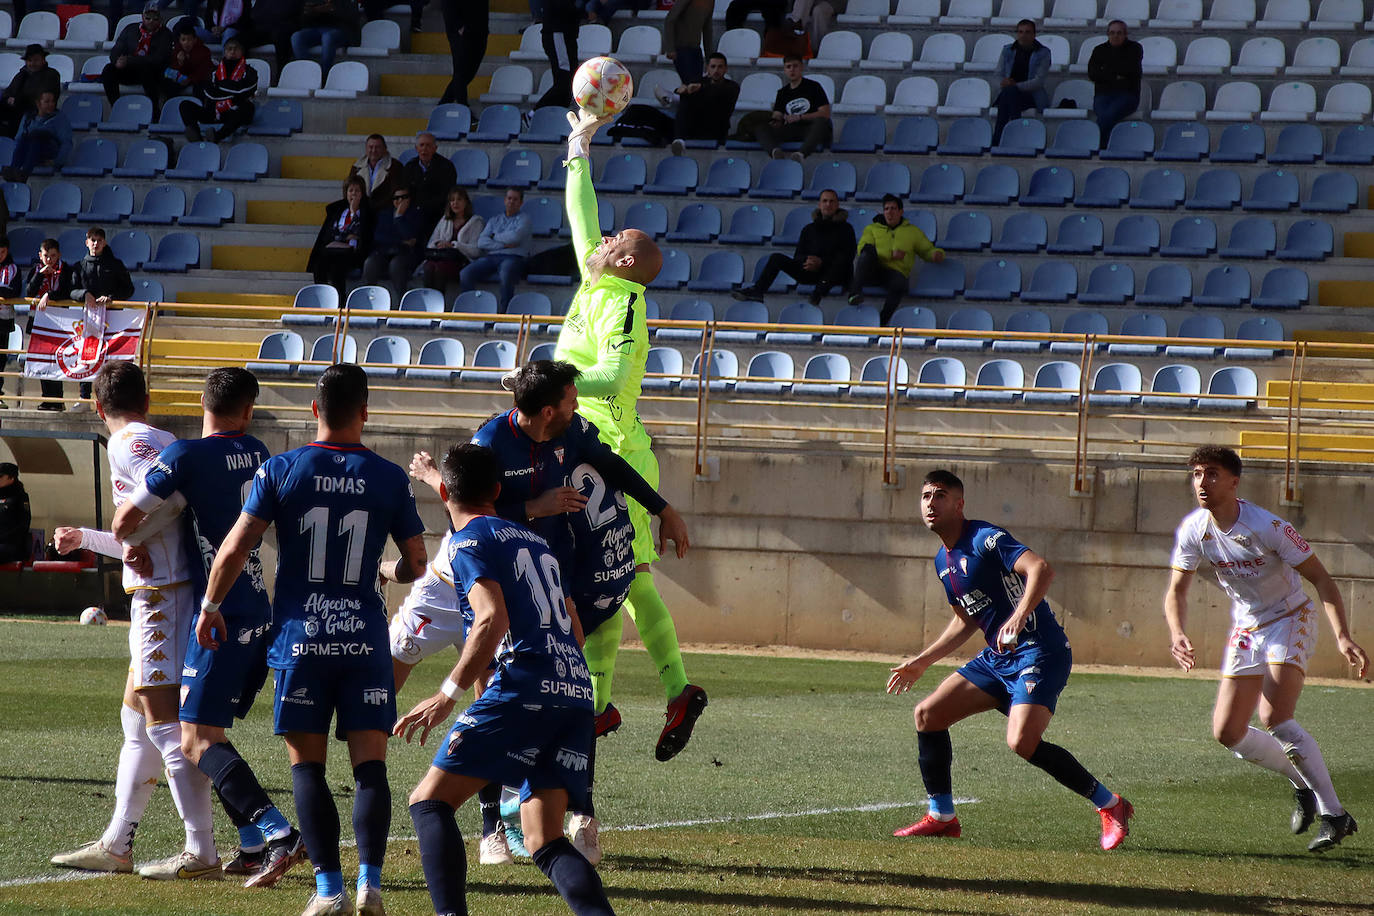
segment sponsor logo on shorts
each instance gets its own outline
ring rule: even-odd
[[[1310,551],[1310,545],[1296,531],[1290,524],[1283,527],[1283,534],[1291,543],[1301,551],[1306,552]]]
[[[408,658],[417,657],[421,654],[421,650],[412,637],[406,635],[395,648],[395,653],[399,653],[399,657]]]
[[[242,645],[248,645],[252,641],[254,634],[253,628],[243,628],[238,634],[237,641]]]
[[[149,681],[156,683],[161,683],[168,680],[167,676],[160,670],[154,670],[149,677]]]
[[[156,611],[147,618],[149,622],[164,622],[168,619],[161,611]]]
[[[154,642],[160,642],[166,640],[166,634],[160,630],[154,630],[149,639]]]
[[[459,731],[454,731],[450,737],[447,746],[447,752],[450,756],[455,754],[463,739],[463,733]]]
[[[588,767],[588,755],[563,748],[559,748],[556,753],[555,759],[558,764],[567,769],[577,772],[585,772]]]
[[[181,676],[184,678],[194,678],[198,676],[198,669],[187,666],[182,668]]]
[[[149,660],[159,662],[168,660],[166,654],[161,649],[157,649],[149,655]]]
[[[282,702],[297,705],[311,707],[315,706],[315,702],[308,697],[309,690],[305,687],[300,687],[282,696]]]
[[[535,747],[530,747],[522,750],[514,751],[508,751],[506,756],[528,766],[533,766],[536,764],[539,752],[539,748]]]
[[[1025,686],[1026,691],[1029,695],[1031,692],[1032,694],[1038,683],[1037,681],[1029,680],[1024,680],[1023,682]]]
[[[540,692],[544,694],[562,695],[575,699],[591,700],[593,696],[590,686],[569,683],[545,679],[540,681]]]
[[[372,688],[363,691],[362,696],[363,702],[369,705],[380,706],[385,705],[388,699],[389,691],[383,688]]]
[[[477,724],[477,720],[472,716],[466,712],[458,715],[456,719],[456,724],[466,727],[472,727]]]

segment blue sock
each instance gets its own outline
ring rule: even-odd
[[[465,900],[465,890],[467,861],[462,836],[455,819],[453,808],[440,800],[424,800],[411,805],[409,809],[418,839],[422,867],[433,907],[437,914],[467,916],[468,912]]]
[[[501,828],[501,819],[500,803],[502,787],[499,783],[493,782],[480,789],[477,794],[482,821],[482,836],[487,837]]]
[[[942,793],[929,796],[929,802],[928,806],[930,814],[942,817],[952,817],[955,813],[952,793]]]
[[[352,818],[360,862],[365,874],[376,875],[371,883],[379,888],[381,870],[384,860],[391,819],[391,793],[387,778],[386,762],[382,760],[371,760],[354,767],[355,793]]]
[[[366,887],[380,888],[381,880],[381,865],[376,865],[360,864],[359,873],[356,886],[359,893]]]
[[[576,916],[615,916],[600,880],[595,870],[573,846],[566,836],[560,836],[532,853],[536,865],[550,880]]]
[[[1115,797],[1114,793],[1100,783],[1098,783],[1090,799],[1094,806],[1100,809],[1105,808],[1111,805]]]
[[[238,827],[240,849],[246,852],[256,852],[262,850],[265,846],[265,839],[262,831],[256,825],[250,824]]]
[[[340,824],[338,811],[325,777],[325,765],[321,763],[301,763],[292,766],[293,789],[298,821],[310,859],[316,871],[317,883],[321,882],[320,873],[334,877],[334,896],[342,892],[343,888],[339,849]]]
[[[290,835],[292,828],[289,822],[276,807],[272,806],[262,813],[254,822],[256,827],[260,829],[262,835],[269,841],[281,839]]]
[[[336,897],[344,892],[344,884],[342,871],[317,871],[315,875],[317,895],[322,898]]]

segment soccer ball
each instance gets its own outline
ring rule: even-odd
[[[579,108],[598,117],[617,114],[627,106],[633,94],[633,80],[627,68],[615,58],[602,56],[589,59],[580,66],[574,75],[572,87],[573,97]]]
[[[79,620],[82,625],[92,625],[101,626],[106,625],[108,617],[102,607],[92,606],[83,610],[80,615]]]

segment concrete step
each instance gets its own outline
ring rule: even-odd
[[[288,273],[304,273],[310,251],[309,247],[259,246],[252,245],[215,245],[212,251],[212,270]]]

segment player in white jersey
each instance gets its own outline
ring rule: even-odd
[[[458,605],[458,599],[448,566],[452,553],[452,530],[442,539],[435,558],[427,567],[424,575],[415,581],[390,625],[390,643],[396,687],[398,693],[414,666],[436,652],[448,647],[461,648],[464,640],[464,625]]]
[[[80,528],[58,528],[55,533],[56,548],[62,552],[85,547],[124,560],[123,583],[131,601],[130,666],[121,713],[124,737],[117,774],[115,812],[101,839],[51,860],[56,865],[98,871],[131,872],[133,835],[164,765],[167,771],[171,791],[186,828],[186,850],[170,859],[144,866],[139,874],[151,879],[220,878],[221,868],[212,833],[209,780],[183,756],[178,708],[181,671],[195,611],[180,522],[172,520],[180,505],[170,499],[140,530],[141,546],[126,548],[109,533]],[[96,407],[110,434],[108,454],[116,508],[128,499],[174,436],[147,424],[149,397],[142,371],[130,361],[107,362],[95,379]]]
[[[1316,852],[1330,848],[1358,829],[1355,821],[1339,802],[1317,741],[1293,718],[1318,630],[1312,605],[1303,590],[1299,575],[1314,585],[1342,653],[1361,678],[1369,668],[1368,654],[1352,640],[1340,591],[1310,546],[1288,522],[1236,496],[1243,465],[1235,452],[1225,447],[1202,446],[1189,456],[1190,482],[1199,505],[1178,527],[1164,612],[1170,629],[1172,654],[1184,670],[1192,669],[1196,660],[1193,646],[1186,634],[1187,594],[1196,571],[1206,565],[1231,600],[1233,627],[1222,662],[1222,678],[1213,715],[1213,735],[1236,756],[1285,775],[1294,786],[1296,805],[1290,826],[1295,834],[1305,832],[1320,813],[1320,828],[1308,848]],[[1263,731],[1248,724],[1257,710]]]

